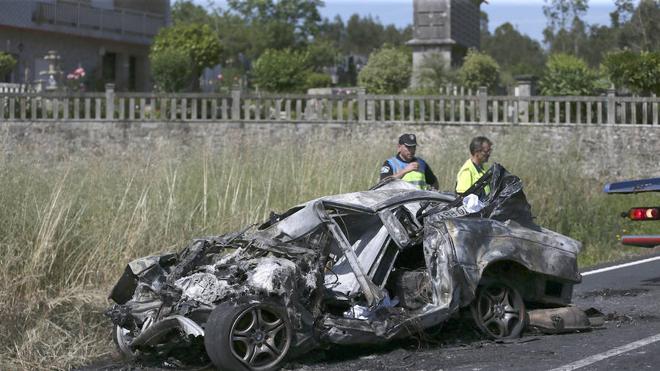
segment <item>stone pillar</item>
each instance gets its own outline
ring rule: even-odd
[[[427,60],[440,58],[447,68],[451,65],[451,52],[452,46],[456,43],[451,39],[450,28],[450,0],[413,0],[413,39],[407,42],[407,45],[411,46],[413,50],[413,70],[411,86],[416,87],[420,86],[420,74]]]
[[[111,83],[107,83],[105,86],[106,109],[106,120],[114,120],[114,115],[115,107],[114,109],[115,91],[115,84]]]
[[[469,48],[479,48],[480,8],[481,0],[413,0],[413,39],[406,43],[413,48],[413,73],[411,86],[416,87],[420,86],[420,75],[427,59],[441,59],[448,68],[455,62],[460,64],[460,60],[454,61]],[[454,50],[462,51],[459,56],[451,56]]]
[[[487,102],[488,98],[487,93],[487,88],[483,86],[478,88],[477,97],[478,95],[479,111],[479,122],[484,123],[488,122],[488,109]]]
[[[607,123],[608,125],[612,125],[616,123],[616,90],[613,88],[611,88],[607,90]]]
[[[231,92],[232,99],[231,116],[232,120],[237,121],[241,120],[241,91],[240,87],[234,86],[234,87]]]
[[[530,97],[534,94],[534,90],[535,80],[534,76],[528,75],[521,75],[515,77],[517,81],[517,85],[515,88],[514,95],[518,97]],[[518,118],[520,122],[528,121],[529,113],[529,100],[518,100]]]

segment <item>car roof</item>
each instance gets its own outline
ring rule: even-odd
[[[324,204],[375,212],[387,207],[403,203],[427,200],[450,202],[455,200],[457,196],[452,193],[420,190],[405,181],[396,180],[386,184],[378,189],[349,193],[327,196],[319,198],[309,202],[322,201]]]

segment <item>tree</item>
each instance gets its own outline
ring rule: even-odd
[[[268,25],[271,27],[279,28],[287,25],[294,34],[296,43],[304,43],[311,37],[316,36],[321,19],[318,7],[325,5],[322,0],[281,0],[277,1],[269,0],[228,0],[228,4],[231,9],[239,14],[250,24],[257,24]]]
[[[497,62],[490,56],[474,49],[470,49],[467,54],[461,67],[458,72],[459,81],[464,87],[474,89],[484,86],[491,90],[497,86],[499,79],[500,68]]]
[[[189,56],[184,50],[173,48],[166,48],[149,54],[152,74],[158,90],[166,92],[177,92],[181,91],[190,84],[193,73],[191,66],[191,61]]]
[[[502,79],[507,83],[513,83],[513,78],[517,75],[531,75],[540,76],[543,71],[546,57],[540,44],[528,36],[522,34],[507,22],[497,27],[492,35],[482,33],[481,50],[492,57],[500,65],[502,72]]]
[[[178,49],[188,56],[194,85],[204,68],[212,67],[219,63],[222,49],[219,41],[209,26],[204,24],[184,23],[180,23],[169,27],[161,29],[154,39],[150,53],[155,54],[160,54],[169,49]]]
[[[629,21],[622,25],[621,34],[622,44],[636,51],[652,51],[660,49],[660,1],[654,0],[641,0],[631,16]]]
[[[264,52],[255,63],[252,72],[255,82],[261,89],[272,92],[296,92],[302,90],[305,86],[308,76],[311,71],[308,65],[308,55],[306,52],[296,51],[290,49],[278,50],[269,49]]]
[[[382,43],[380,39],[382,32],[382,25],[378,22],[374,21],[372,17],[368,16],[363,18],[356,14],[353,14],[347,22],[346,29],[346,41],[344,47],[344,52],[353,54],[368,55],[375,50],[377,50]]]
[[[316,40],[307,46],[309,66],[315,71],[320,72],[325,67],[333,66],[337,60],[339,52],[331,41],[323,40]]]
[[[581,18],[585,15],[588,8],[588,0],[545,0],[543,11],[548,23],[544,32],[544,40],[550,47],[551,52],[555,52],[566,53],[571,52],[577,55],[579,51],[579,40],[584,38],[585,25]]]
[[[409,85],[412,69],[411,54],[403,49],[386,46],[379,50],[371,53],[367,64],[360,72],[358,76],[358,85],[365,88],[369,92],[375,94],[396,94]]]
[[[4,77],[12,71],[16,65],[17,62],[15,58],[11,55],[7,53],[1,52],[0,53],[0,79],[4,79]]]
[[[596,91],[598,86],[597,81],[598,77],[597,73],[590,69],[583,60],[574,56],[566,54],[555,54],[550,57],[546,66],[546,71],[540,83],[542,94],[550,96],[578,96],[593,95]]]
[[[191,0],[178,0],[172,5],[171,16],[173,24],[185,23],[212,24],[212,19],[206,9],[199,5],[194,4]]]
[[[378,21],[370,16],[362,18],[357,14],[353,14],[348,20],[345,25],[340,16],[336,16],[332,21],[324,19],[319,28],[319,32],[316,39],[321,39],[328,40],[334,43],[336,48],[345,54],[365,56],[387,44],[394,46],[402,46],[406,42],[412,38],[412,26],[400,29],[391,24],[385,26]]]
[[[611,21],[612,27],[616,28],[620,27],[624,23],[628,22],[633,13],[634,9],[634,5],[632,0],[615,0],[615,4],[616,10],[610,14]]]
[[[649,95],[653,93],[660,96],[660,52],[645,52],[637,53],[630,51],[619,51],[608,54],[603,61],[603,68],[610,81],[620,88],[624,87],[629,89],[636,94]]]

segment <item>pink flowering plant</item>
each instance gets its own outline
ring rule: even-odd
[[[72,91],[85,91],[84,79],[85,80],[86,73],[83,67],[79,66],[74,70],[66,76],[67,84],[68,89]]]

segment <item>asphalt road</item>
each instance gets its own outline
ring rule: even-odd
[[[605,324],[601,327],[587,332],[553,335],[526,333],[519,340],[504,342],[483,341],[468,320],[451,322],[431,336],[420,339],[405,340],[378,347],[333,347],[323,350],[317,350],[300,359],[285,365],[284,369],[301,371],[324,370],[343,370],[348,371],[371,370],[521,370],[652,370],[660,368],[660,253],[629,262],[627,266],[615,265],[588,270],[583,272],[583,282],[574,289],[574,304],[582,309],[595,308],[605,315]],[[108,360],[102,361],[79,370],[157,370],[157,368],[143,368]]]

